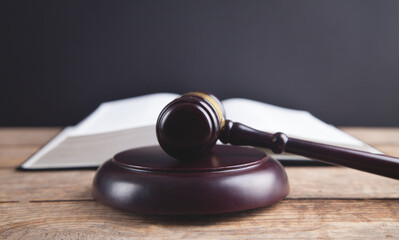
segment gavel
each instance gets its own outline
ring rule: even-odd
[[[209,153],[215,145],[218,140],[226,144],[250,146],[266,148],[270,149],[275,153],[279,153],[286,152],[299,155],[319,161],[336,165],[343,166],[392,178],[399,179],[399,158],[378,154],[314,142],[290,137],[285,134],[280,132],[274,133],[270,133],[257,130],[240,123],[226,120],[225,113],[223,106],[219,100],[213,95],[201,92],[191,92],[182,95],[171,102],[161,111],[156,124],[156,132],[159,144],[166,153],[175,158],[183,161],[199,159]]]

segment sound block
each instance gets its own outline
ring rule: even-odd
[[[278,202],[289,194],[289,186],[287,176],[284,169],[280,163],[259,150],[252,148],[222,145],[217,145],[209,155],[201,159],[189,161],[179,161],[169,156],[158,146],[148,147],[128,150],[118,154],[100,166],[94,179],[92,193],[95,199],[100,202],[118,209],[144,214],[168,214],[173,215],[192,214],[215,214],[233,212],[262,207]]]

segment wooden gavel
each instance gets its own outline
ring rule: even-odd
[[[192,92],[183,95],[169,103],[161,112],[157,121],[156,128],[156,132],[159,143],[166,153],[180,160],[188,160],[197,159],[208,154],[219,139],[224,143],[229,143],[233,145],[243,145],[269,148],[275,153],[287,152],[307,157],[315,160],[360,170],[396,179],[399,179],[399,159],[394,157],[366,152],[288,137],[286,134],[280,132],[273,134],[257,130],[244,125],[240,123],[233,122],[225,119],[225,114],[224,109],[220,101],[214,96],[210,94],[199,92]]]

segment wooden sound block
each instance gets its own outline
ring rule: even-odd
[[[116,155],[101,166],[98,170],[94,179],[92,192],[95,199],[105,204],[122,210],[145,214],[169,214],[173,215],[188,214],[215,214],[239,211],[261,207],[278,202],[289,194],[289,186],[287,176],[284,169],[280,163],[259,150],[252,148],[221,145],[216,145],[211,154],[201,159],[190,161],[179,161],[169,156],[158,146],[149,147],[127,150]]]

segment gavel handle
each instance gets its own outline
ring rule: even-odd
[[[246,145],[266,148],[270,148],[275,153],[287,152],[307,157],[319,161],[347,167],[380,175],[396,179],[399,179],[399,158],[377,154],[340,147],[303,140],[289,137],[283,133],[278,133],[272,134],[254,129],[242,124],[226,120],[224,128],[220,136],[220,140],[224,143],[229,143],[233,145]]]

